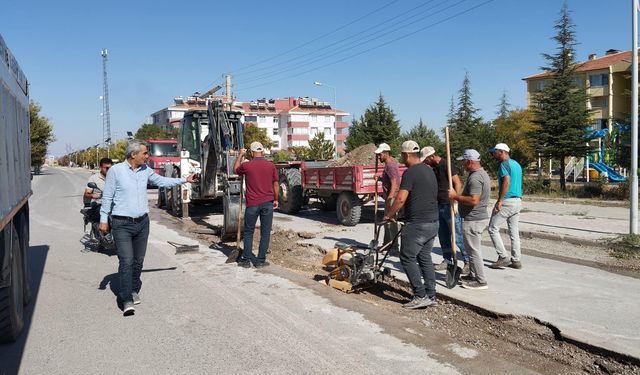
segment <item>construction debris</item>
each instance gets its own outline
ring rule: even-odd
[[[377,146],[373,144],[367,144],[360,146],[349,152],[344,156],[340,158],[329,163],[330,167],[346,166],[350,166],[371,165],[375,164],[376,156],[374,152],[377,148]]]

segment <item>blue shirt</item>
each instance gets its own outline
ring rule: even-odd
[[[144,215],[149,212],[147,192],[147,183],[150,181],[159,187],[170,187],[186,183],[186,179],[182,178],[168,178],[160,176],[145,164],[134,170],[128,162],[127,160],[112,167],[108,171],[102,198],[102,205],[100,211],[100,223],[107,223],[109,213],[119,216],[124,216],[136,218]]]
[[[502,189],[503,177],[508,176],[510,177],[510,181],[508,189],[504,199],[513,198],[522,198],[522,169],[518,162],[512,159],[510,159],[501,163],[499,167],[498,175],[498,179],[499,191],[503,190]]]

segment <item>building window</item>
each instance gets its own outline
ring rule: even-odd
[[[275,148],[280,148],[280,141],[278,140],[272,140],[272,147]]]
[[[273,128],[273,135],[275,136],[279,135],[279,128]]]
[[[593,87],[601,87],[608,86],[609,82],[609,75],[607,74],[591,74],[593,75],[589,75],[590,86]]]
[[[313,127],[311,128],[310,129],[310,136],[314,137],[318,132],[318,128],[317,127]]]
[[[304,134],[308,134],[308,129],[306,128],[289,128],[289,133],[287,134],[297,134],[295,135]]]
[[[597,97],[592,97],[591,99],[591,103],[592,107],[599,108],[608,108],[609,104],[609,100],[608,96],[601,96]]]
[[[324,128],[324,133],[325,139],[329,139],[329,138],[331,135],[331,128]]]
[[[266,121],[266,117],[261,115],[259,116],[258,117],[258,123],[265,123]]]
[[[245,115],[244,119],[246,123],[247,122],[253,122],[253,123],[257,122],[257,116],[253,115]]]
[[[583,78],[581,77],[574,77],[573,80],[573,85],[577,87],[582,87],[583,85]]]
[[[276,124],[280,123],[279,122],[279,118],[278,117],[274,117],[273,119],[273,123]]]
[[[538,80],[540,81],[536,81],[535,84],[536,91],[540,91],[544,90],[545,86],[545,81],[543,80]]]
[[[310,121],[313,122],[317,122],[318,120],[318,116],[316,115],[310,115]]]

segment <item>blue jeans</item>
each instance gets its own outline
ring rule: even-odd
[[[246,208],[244,219],[244,244],[242,256],[241,260],[250,260],[253,256],[252,248],[253,242],[253,237],[258,216],[260,219],[260,239],[258,255],[256,259],[256,263],[260,263],[266,261],[266,254],[269,247],[273,216],[273,202],[266,202],[259,205]]]
[[[439,222],[435,221],[430,223],[407,223],[404,227],[401,236],[400,261],[412,287],[415,296],[422,298],[426,296],[434,298],[436,294],[435,271],[431,256],[434,241],[438,231]]]
[[[118,273],[120,285],[119,286],[119,298],[121,302],[132,302],[132,292],[139,293],[142,284],[140,278],[147,246],[147,242],[149,234],[149,221],[148,216],[137,223],[123,219],[112,218],[112,233],[116,246],[119,263]]]
[[[450,263],[452,262],[451,230],[450,231],[451,222],[450,205],[449,203],[443,204],[438,203],[439,213],[439,227],[438,236],[442,253],[444,259]],[[456,230],[456,244],[460,252],[464,263],[469,263],[469,257],[465,252],[465,248],[461,229],[462,223],[460,216],[456,214],[455,218],[456,222],[455,232]]]

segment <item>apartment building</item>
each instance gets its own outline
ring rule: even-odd
[[[603,56],[599,57],[595,54],[590,54],[587,60],[576,64],[576,85],[585,90],[589,98],[586,104],[591,111],[591,123],[594,130],[607,128],[611,130],[615,120],[629,121],[631,112],[631,50],[622,52],[612,49],[607,51]],[[535,95],[544,88],[552,74],[546,72],[522,78],[527,82],[528,106],[535,105]]]
[[[206,110],[207,108],[206,99],[199,96],[199,93],[193,93],[195,95],[184,98],[182,96],[174,98],[174,104],[168,107],[162,109],[151,114],[151,118],[152,124],[160,125],[163,129],[168,130],[173,127],[176,128],[180,126],[180,122],[184,115],[189,110]],[[223,100],[226,98],[222,96],[217,96],[212,99]]]
[[[244,111],[244,121],[245,125],[250,123],[266,130],[267,134],[273,142],[272,151],[284,150],[292,146],[309,146],[309,140],[321,132],[325,135],[325,139],[330,140],[334,143],[337,153],[344,153],[348,124],[344,119],[351,114],[341,110],[332,108],[330,104],[313,98],[298,98],[291,97],[283,99],[261,99],[250,102],[234,102],[233,109]]]

